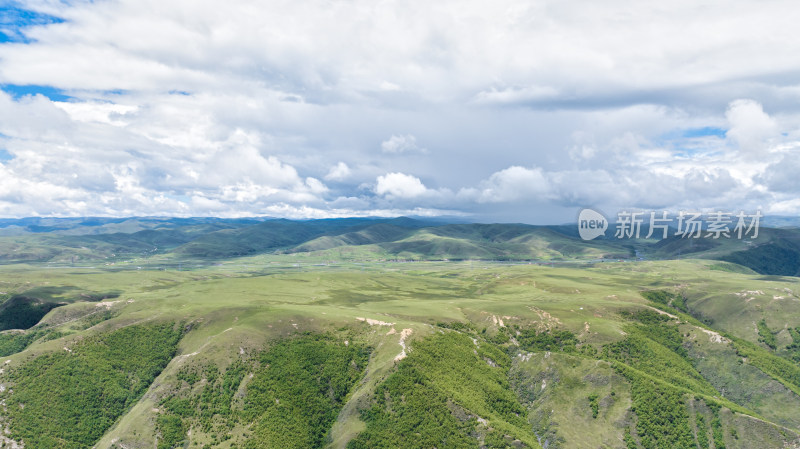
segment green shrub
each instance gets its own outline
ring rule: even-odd
[[[769,328],[764,318],[757,323],[757,327],[758,333],[760,337],[759,341],[763,342],[767,346],[773,350],[777,349],[777,343],[775,335]]]
[[[676,295],[670,292],[662,290],[652,290],[640,292],[644,298],[657,303],[664,305],[670,305],[670,303]]]
[[[709,449],[709,442],[707,433],[708,429],[706,424],[704,415],[700,413],[696,413],[697,441],[700,449]]]
[[[591,410],[592,410],[592,416],[595,420],[597,418],[599,411],[599,409],[598,394],[594,393],[592,393],[587,398],[589,402]]]
[[[184,441],[188,429],[180,417],[170,414],[160,414],[156,420],[156,425],[160,435],[157,446],[158,449],[172,449]]]
[[[624,434],[623,440],[626,446],[626,449],[638,449],[638,445],[630,430],[631,429],[626,428]]]

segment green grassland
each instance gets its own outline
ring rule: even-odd
[[[34,318],[14,321],[0,333],[0,420],[5,432],[0,444],[24,441],[26,448],[72,447],[125,448],[385,447],[586,448],[773,448],[797,445],[800,428],[800,364],[793,359],[800,320],[800,280],[793,277],[767,276],[716,261],[694,259],[590,263],[586,259],[609,252],[602,244],[575,249],[568,237],[542,235],[554,230],[509,229],[496,237],[498,229],[454,226],[441,232],[383,224],[305,240],[309,246],[282,253],[243,253],[197,267],[193,253],[179,259],[174,253],[149,256],[150,265],[137,262],[81,267],[13,264],[0,266],[0,312],[23,304],[37,309]],[[416,252],[422,243],[444,248],[460,235],[469,236],[460,242],[486,240],[478,249],[513,256],[521,245],[560,258],[581,254],[582,263],[533,264],[478,261],[389,261],[437,253],[429,248]],[[389,255],[386,260],[358,258],[368,253]],[[455,246],[466,255],[478,250]]]

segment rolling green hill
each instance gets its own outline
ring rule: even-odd
[[[691,239],[683,239],[673,236],[641,249],[651,258],[667,259],[687,257],[715,259],[734,263],[748,268],[756,272],[763,274],[797,276],[800,272],[800,229],[794,228],[760,228],[758,239],[713,239],[709,238]]]
[[[308,222],[296,222],[288,220],[270,220],[265,222],[239,229],[224,230],[208,233],[176,249],[175,254],[183,256],[206,258],[224,258],[256,254],[280,249],[300,244],[320,235],[331,229],[345,228],[355,225],[360,220],[341,220],[331,221],[323,220]]]
[[[737,251],[724,255],[720,259],[748,267],[761,274],[768,274],[790,276],[800,276],[800,231],[796,229],[768,229],[766,242],[761,242],[748,249]]]
[[[377,224],[357,231],[323,236],[292,248],[287,252],[319,252],[345,246],[360,246],[375,254],[374,258],[387,257],[418,260],[462,260],[473,259],[496,260],[561,260],[633,257],[634,252],[629,244],[612,241],[584,242],[547,227],[513,224],[455,224],[410,228],[405,228],[389,224]]]
[[[325,250],[342,246],[357,245],[366,245],[378,243],[389,242],[404,238],[415,231],[411,229],[386,223],[380,223],[357,230],[331,235],[326,235],[318,237],[298,245],[290,250],[294,252],[305,252]]]
[[[264,448],[621,448],[800,448],[800,281],[797,263],[800,239],[797,229],[763,229],[759,240],[667,239],[662,241],[602,239],[583,243],[569,228],[505,224],[441,224],[408,219],[360,219],[173,222],[131,232],[66,234],[35,228],[30,234],[0,237],[0,357],[0,428],[0,447],[53,448]],[[73,229],[110,224],[75,221]]]
[[[264,447],[387,448],[766,448],[798,447],[800,437],[800,279],[718,269],[720,262],[706,260],[606,261],[574,265],[516,265],[488,262],[370,262],[300,265],[300,253],[251,255],[199,269],[171,270],[52,267],[10,264],[0,267],[1,311],[48,304],[27,321],[16,320],[1,332],[0,423],[7,430],[0,442],[34,448],[121,447],[258,448]],[[381,239],[482,242],[487,249],[571,239],[551,229],[514,226],[498,237],[490,225],[407,228],[385,223],[352,224],[327,231],[316,241],[378,246]],[[352,248],[352,244],[318,251]]]
[[[712,238],[681,238],[674,235],[662,240],[604,238],[582,242],[573,226],[535,226],[520,224],[457,224],[437,223],[407,218],[385,219],[353,218],[344,219],[296,221],[285,220],[155,219],[131,219],[119,221],[60,219],[53,222],[23,220],[13,226],[23,224],[40,232],[0,236],[0,263],[42,263],[68,265],[95,263],[143,266],[176,266],[185,261],[201,264],[257,255],[295,254],[299,260],[323,262],[342,260],[485,260],[555,262],[632,259],[663,260],[689,258],[713,259],[728,263],[718,265],[719,269],[748,270],[763,274],[797,276],[800,272],[800,228],[761,228],[758,239]],[[101,232],[96,229],[123,224],[134,226],[135,232]]]

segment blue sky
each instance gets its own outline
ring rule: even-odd
[[[3,84],[5,85],[0,85],[0,88],[8,94],[14,99],[18,101],[21,97],[41,95],[52,101],[63,102],[70,100],[71,97],[67,95],[60,89],[55,88],[51,86],[25,85]]]
[[[0,1],[0,216],[265,215],[303,218],[366,215],[456,215],[479,221],[569,222],[582,206],[611,211],[627,208],[761,210],[772,215],[800,214],[800,183],[795,181],[800,164],[800,61],[786,56],[800,53],[800,39],[795,31],[800,12],[792,1],[654,2],[506,0],[497,1],[305,2],[232,0],[224,3],[202,0]]]
[[[26,27],[46,25],[63,22],[60,18],[25,8],[24,5],[15,2],[4,1],[0,3],[0,43],[5,42],[20,42],[29,43],[30,39],[26,35],[24,31]]]

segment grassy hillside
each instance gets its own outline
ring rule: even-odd
[[[722,238],[716,240],[711,238],[691,239],[683,239],[673,236],[641,249],[648,257],[661,259],[684,258],[688,257],[714,259],[734,263],[762,274],[793,276],[800,274],[800,229],[794,228],[777,229],[773,228],[761,228],[757,239],[752,240],[748,238],[740,240],[735,238],[729,239]]]
[[[356,231],[323,236],[292,248],[289,252],[312,252],[321,257],[333,257],[335,248],[358,247],[363,249],[362,256],[369,258],[391,258],[413,260],[464,260],[473,259],[496,260],[564,260],[610,258],[630,258],[635,254],[630,244],[612,241],[585,242],[547,227],[510,224],[457,224],[412,228],[386,224],[379,224]]]
[[[173,391],[164,396],[155,419],[157,447],[170,448],[181,444],[189,438],[189,430],[194,428],[194,439],[206,434],[212,447],[234,438],[231,434],[240,422],[247,422],[249,431],[234,439],[247,448],[273,447],[298,448],[322,448],[324,440],[343,405],[353,385],[362,377],[370,352],[369,348],[358,344],[345,344],[329,335],[306,333],[290,338],[273,341],[267,350],[250,357],[239,357],[222,370],[214,363],[185,365],[177,373]]]
[[[308,242],[311,246],[315,245],[309,241],[325,235],[337,236],[344,234],[341,244],[361,244],[359,243],[347,243],[348,239],[356,241],[370,238],[370,232],[364,233],[362,238],[357,235],[359,231],[384,221],[389,227],[394,223],[410,229],[421,226],[422,222],[409,219],[379,220],[354,218],[349,219],[300,221],[280,220],[272,220],[235,230],[225,230],[207,234],[186,245],[180,247],[174,252],[180,256],[211,258],[224,258],[286,250]],[[380,234],[380,231],[373,231],[372,234]]]
[[[0,268],[4,298],[29,297],[60,303],[31,328],[0,333],[0,348],[6,353],[0,384],[5,405],[0,414],[10,432],[3,441],[24,441],[27,447],[264,447],[280,437],[287,447],[543,447],[554,448],[737,447],[777,447],[796,443],[800,429],[800,366],[793,358],[794,331],[800,326],[800,282],[795,278],[773,278],[716,269],[716,261],[601,262],[572,266],[512,265],[483,262],[455,262],[296,264],[301,254],[251,256],[193,270],[61,269],[8,265]],[[458,227],[442,234],[455,235],[473,230]],[[527,235],[510,232],[500,244]],[[65,422],[87,423],[68,429]]]
[[[526,412],[509,386],[508,376],[511,360],[498,346],[486,341],[479,341],[459,332],[447,332],[416,341],[408,357],[399,361],[396,371],[376,388],[371,406],[361,413],[367,428],[346,446],[355,449],[381,447],[427,448],[433,447],[473,448],[539,447],[533,432],[528,428],[525,418]]]
[[[181,334],[181,328],[171,323],[131,326],[67,344],[62,351],[50,352],[23,362],[9,373],[4,384],[3,392],[4,412],[2,417],[6,426],[11,429],[8,438],[24,441],[27,447],[83,448],[94,444],[120,415],[136,402],[172,357]]]
[[[361,245],[367,245],[385,242],[389,242],[404,238],[414,232],[412,229],[398,226],[386,223],[379,223],[359,230],[332,235],[327,235],[310,240],[292,248],[291,252],[305,252],[325,250],[342,246]]]

